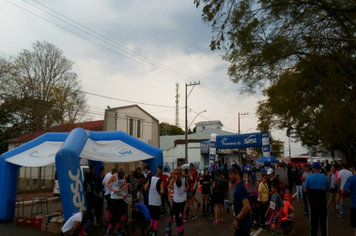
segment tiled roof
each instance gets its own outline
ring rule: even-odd
[[[46,133],[51,132],[69,132],[76,128],[80,127],[84,129],[84,130],[95,131],[103,131],[104,120],[101,120],[97,121],[91,121],[82,123],[68,124],[60,125],[51,127],[45,130],[35,132],[28,134],[12,139],[5,141],[8,143],[21,143],[30,141]]]

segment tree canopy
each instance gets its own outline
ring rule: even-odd
[[[211,43],[211,50],[224,50],[223,59],[229,63],[228,75],[234,83],[242,83],[243,91],[252,93],[261,88],[266,99],[260,102],[257,112],[260,122],[258,127],[262,130],[274,127],[287,130],[287,135],[301,141],[303,145],[309,146],[321,144],[330,150],[335,149],[341,150],[348,158],[353,159],[356,154],[356,130],[354,125],[356,121],[356,102],[355,98],[356,90],[356,63],[355,59],[356,39],[356,2],[343,0],[332,1],[320,0],[290,1],[280,0],[195,0],[196,7],[204,3],[202,18],[204,22],[212,26],[213,36]]]
[[[166,135],[183,135],[186,133],[182,130],[183,129],[174,125],[171,125],[167,123],[162,122],[159,126],[160,126],[160,134],[161,136]]]
[[[24,134],[41,130],[48,128],[54,125],[72,123],[80,121],[86,113],[87,107],[85,95],[81,90],[80,82],[75,73],[71,72],[74,63],[65,57],[60,49],[57,48],[52,44],[45,42],[35,42],[32,50],[22,50],[18,55],[11,57],[0,57],[0,127],[1,141]]]

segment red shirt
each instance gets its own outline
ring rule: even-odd
[[[161,177],[162,183],[163,183],[163,187],[166,188],[168,185],[169,180],[169,176],[167,174],[163,173]]]
[[[283,194],[283,200],[289,202],[292,206],[294,199],[293,197],[290,193],[289,195]]]
[[[198,173],[196,169],[195,169],[191,171],[191,181],[192,179],[191,184],[191,189],[193,192],[193,189],[194,185],[197,180],[198,176]]]

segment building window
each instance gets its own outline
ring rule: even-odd
[[[131,117],[129,120],[129,133],[132,137],[133,135],[134,121]]]
[[[137,138],[141,138],[141,120],[137,120]]]
[[[205,126],[202,126],[202,130],[205,130]]]

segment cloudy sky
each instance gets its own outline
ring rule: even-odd
[[[72,72],[77,73],[84,91],[89,93],[87,97],[90,108],[90,120],[102,120],[106,106],[116,107],[137,104],[162,122],[175,124],[175,107],[176,83],[179,83],[179,124],[184,129],[185,83],[200,81],[200,85],[195,86],[188,97],[188,125],[196,118],[194,122],[208,120],[221,120],[226,131],[237,132],[238,111],[250,113],[240,118],[241,133],[256,131],[257,121],[255,114],[257,102],[263,98],[259,93],[252,95],[240,95],[241,86],[231,82],[226,73],[228,64],[221,59],[222,51],[211,52],[209,45],[212,35],[210,26],[201,23],[201,8],[196,8],[192,0],[152,0],[148,1],[138,0],[103,0],[99,1],[87,0],[68,0],[56,1],[34,0],[2,0],[0,4],[0,53],[7,55],[15,55],[24,49],[30,49],[35,41],[48,41],[63,51],[64,56],[75,62]],[[272,136],[285,142],[285,154],[288,155],[288,140],[283,131],[272,130]],[[292,156],[306,152],[299,144],[291,142],[291,150]],[[207,111],[196,117],[203,110]],[[193,88],[189,86],[188,93]]]

